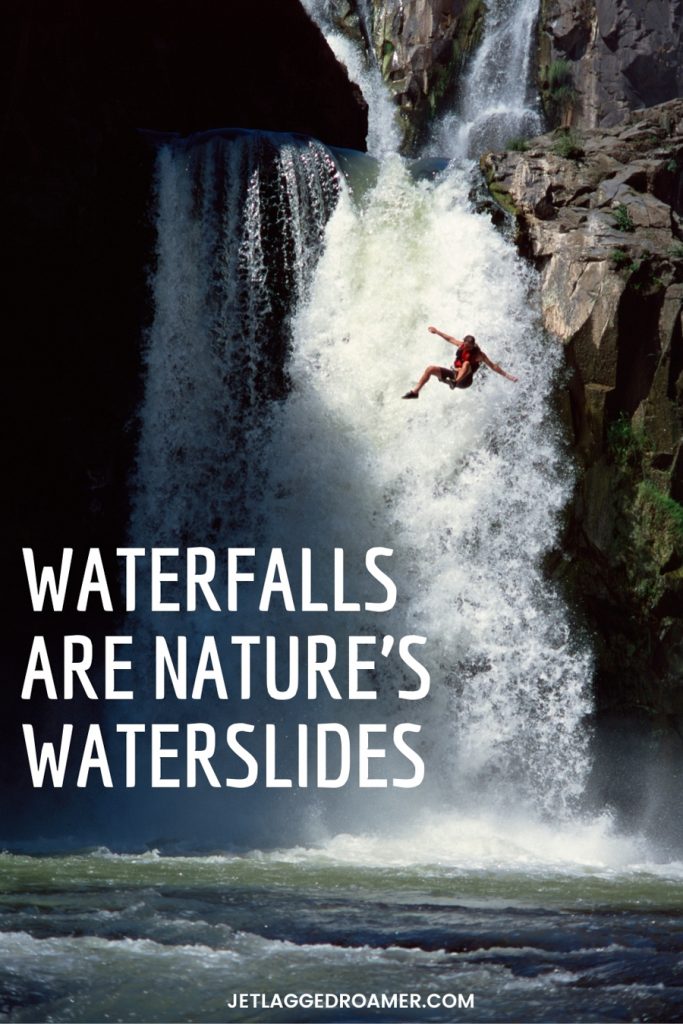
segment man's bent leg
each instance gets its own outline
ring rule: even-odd
[[[472,382],[472,376],[473,378],[471,363],[466,363],[458,369],[455,379],[455,387],[468,387]]]
[[[443,379],[444,368],[434,365],[427,366],[414,390],[418,393],[431,377],[435,376],[440,379]]]
[[[441,380],[447,380],[449,372],[446,368],[434,365],[428,365],[414,388],[401,397],[406,398],[418,398],[420,391],[431,377],[434,376]]]

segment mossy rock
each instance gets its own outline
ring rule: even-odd
[[[392,60],[395,50],[393,43],[389,39],[384,39],[382,43],[381,52],[381,67],[382,75],[386,81],[389,77]]]
[[[495,179],[492,179],[487,182],[489,191],[495,202],[507,213],[516,219],[519,216],[520,212],[513,199],[508,189]]]
[[[459,18],[453,41],[453,60],[460,65],[466,57],[478,44],[482,35],[486,10],[486,4],[481,0],[469,0]]]
[[[664,493],[648,481],[643,481],[638,488],[635,507],[640,515],[641,528],[647,532],[655,560],[662,568],[675,554],[683,560],[683,505]]]

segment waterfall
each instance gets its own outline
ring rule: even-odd
[[[155,314],[147,345],[145,395],[142,410],[132,538],[156,537],[156,543],[187,542],[194,536],[211,541],[228,534],[239,543],[247,509],[254,507],[263,484],[259,455],[268,438],[268,403],[282,396],[285,388],[290,313],[304,295],[322,242],[325,223],[338,198],[339,174],[329,151],[316,141],[262,133],[236,132],[201,136],[188,142],[165,145],[158,153],[156,175],[157,252],[153,288]]]
[[[431,149],[440,156],[446,152],[455,157],[476,157],[483,152],[504,149],[512,138],[533,136],[543,130],[537,100],[530,84],[530,67],[534,36],[533,30],[538,16],[539,0],[489,0],[486,5],[485,26],[482,40],[472,59],[463,84],[460,107],[457,113],[445,116],[438,126]]]
[[[346,68],[349,79],[359,87],[368,105],[368,134],[366,142],[368,152],[374,156],[380,157],[397,150],[400,143],[400,133],[396,118],[396,111],[382,79],[381,71],[374,55],[374,50],[369,46],[361,51],[340,31],[336,29],[329,11],[327,0],[301,0],[302,5],[319,26],[338,61]],[[371,14],[365,3],[361,2],[357,6],[361,25],[366,41],[371,39],[372,31]]]
[[[429,637],[437,692],[429,732],[433,761],[461,803],[485,790],[490,801],[522,794],[548,811],[568,808],[580,793],[587,764],[582,719],[589,707],[585,689],[591,665],[559,595],[543,578],[541,560],[556,539],[560,514],[570,495],[571,471],[547,402],[562,354],[544,335],[538,320],[535,278],[486,219],[469,211],[467,172],[453,170],[436,184],[415,183],[398,157],[384,161],[378,184],[359,209],[344,193],[328,227],[327,240],[307,301],[299,306],[290,370],[295,386],[289,401],[278,411],[278,444],[274,453],[271,517],[293,525],[292,544],[323,533],[330,541],[352,551],[378,536],[390,539],[399,555],[402,628]],[[482,370],[471,390],[455,393],[432,381],[417,402],[402,402],[399,395],[414,383],[425,364],[449,360],[444,344],[425,331],[429,322],[477,337],[485,351],[521,377],[517,386]]]
[[[391,548],[399,600],[389,616],[327,615],[311,624],[310,616],[275,611],[268,616],[267,631],[279,637],[327,632],[342,646],[349,633],[423,636],[432,689],[429,699],[410,711],[419,725],[428,781],[413,794],[354,790],[308,799],[306,813],[326,817],[328,830],[356,829],[427,804],[473,811],[526,807],[529,813],[564,818],[577,807],[588,768],[587,739],[582,723],[590,708],[591,657],[558,590],[543,575],[543,558],[555,545],[573,477],[550,402],[562,352],[541,330],[535,275],[485,217],[470,209],[470,163],[453,161],[436,180],[416,180],[409,163],[386,151],[361,189],[347,186],[331,151],[310,139],[232,131],[162,147],[157,161],[156,210],[158,240],[154,278],[155,317],[149,336],[146,385],[131,537],[139,544],[280,546],[290,567],[307,547],[329,590],[331,549],[344,549],[351,591],[362,591],[363,554],[373,546]],[[413,403],[400,400],[427,363],[448,363],[454,352],[426,329],[429,322],[459,337],[472,332],[486,353],[521,378],[517,385],[482,369],[469,390],[454,392],[433,380]],[[529,58],[521,42],[534,17],[525,1],[515,28],[502,22],[503,5],[492,5],[481,63],[504,33],[509,61]],[[373,674],[378,699],[362,721],[391,723],[401,717],[395,696],[401,671],[393,661]],[[358,708],[322,701],[279,708],[289,734],[295,722],[354,721]],[[390,138],[393,124],[384,104],[374,114],[382,139]],[[494,109],[495,95],[482,92],[472,111]],[[246,607],[240,629],[255,632],[254,607]],[[510,112],[511,125],[526,101],[521,85]],[[196,615],[185,632],[209,632]],[[260,721],[268,712],[266,706],[249,707]]]

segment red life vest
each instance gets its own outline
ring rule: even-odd
[[[466,352],[463,345],[457,349],[454,365],[455,369],[459,369],[466,363],[470,363],[472,375],[479,369],[479,361],[475,362],[472,357],[479,354],[480,352],[479,348],[475,346]]]

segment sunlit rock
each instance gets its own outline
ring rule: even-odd
[[[571,403],[571,431],[584,469],[568,537],[574,563],[570,576],[591,619],[604,638],[601,680],[610,701],[635,704],[643,701],[643,679],[660,680],[647,689],[652,708],[674,714],[683,707],[680,683],[680,634],[673,628],[683,615],[683,590],[679,581],[683,564],[683,373],[683,245],[681,184],[683,177],[683,100],[635,113],[625,123],[607,130],[588,130],[570,135],[574,158],[566,157],[568,133],[557,131],[529,142],[527,151],[486,154],[481,162],[492,196],[507,211],[523,250],[536,262],[541,274],[542,311],[547,330],[562,341],[571,372],[568,387]]]

